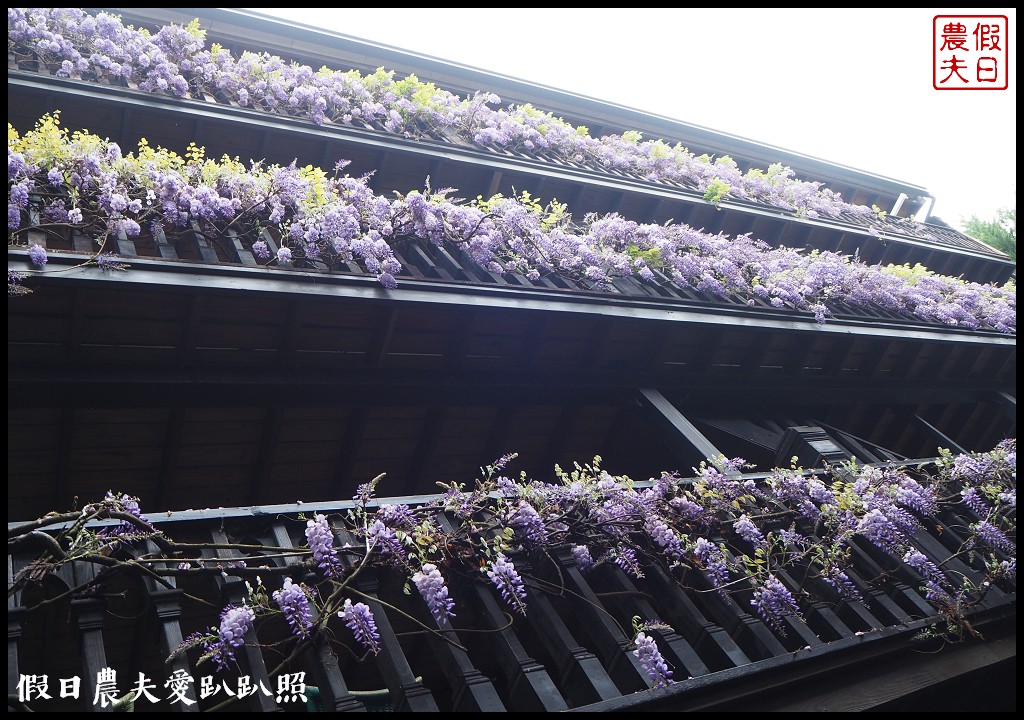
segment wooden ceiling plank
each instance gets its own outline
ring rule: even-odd
[[[429,469],[428,464],[435,452],[439,440],[442,436],[442,430],[449,413],[449,407],[434,405],[427,410],[409,466],[407,473],[401,488],[401,495],[410,495],[419,492],[431,492],[432,488],[419,488],[422,479]]]
[[[74,491],[71,484],[72,460],[72,454],[71,449],[73,445],[75,424],[74,410],[70,408],[64,408],[60,414],[59,438],[57,444],[57,467],[53,503],[53,507],[58,508],[77,507],[78,503],[71,502]]]
[[[331,497],[344,497],[346,492],[350,494],[355,491],[354,470],[359,458],[359,445],[365,434],[369,419],[369,410],[367,406],[359,405],[351,408],[348,424],[339,445],[338,452],[335,462],[329,495]]]
[[[154,492],[154,501],[151,507],[162,508],[169,506],[169,500],[173,495],[174,491],[173,484],[177,459],[182,440],[185,414],[185,410],[180,407],[173,407],[169,411],[164,437],[164,443],[161,452],[160,463]]]
[[[281,408],[271,407],[266,411],[260,437],[256,459],[251,472],[251,480],[248,500],[251,505],[259,504],[265,490],[269,485],[272,474],[285,411]]]

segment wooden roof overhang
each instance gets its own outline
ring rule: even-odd
[[[9,122],[23,132],[46,112],[60,108],[63,126],[73,129],[83,128],[119,143],[126,151],[136,147],[139,139],[183,153],[190,141],[206,147],[209,156],[229,155],[287,165],[293,161],[330,169],[340,159],[352,160],[346,171],[353,175],[373,173],[370,185],[379,195],[421,189],[428,177],[432,188],[454,187],[459,197],[491,196],[499,191],[507,196],[527,189],[535,197],[563,201],[575,215],[616,212],[643,223],[682,222],[711,233],[750,234],[772,245],[827,250],[853,255],[868,263],[922,264],[936,272],[977,282],[1004,282],[1012,276],[1016,266],[1005,255],[949,228],[892,219],[882,236],[872,235],[870,223],[850,213],[842,218],[808,218],[763,204],[734,200],[711,205],[697,189],[674,184],[652,182],[640,177],[541,157],[456,144],[443,137],[404,138],[374,128],[332,124],[319,127],[304,119],[246,109],[210,97],[203,100],[176,99],[103,84],[88,83],[8,69]]]
[[[367,662],[358,662],[340,622],[335,638],[300,655],[289,671],[303,670],[326,710],[448,711],[849,710],[1007,710],[1015,707],[1015,586],[990,589],[966,618],[984,638],[941,647],[915,638],[943,618],[919,588],[923,578],[861,538],[851,544],[850,580],[863,589],[863,600],[839,600],[826,583],[804,582],[783,569],[778,579],[803,595],[806,623],[790,617],[775,629],[748,611],[743,590],[726,596],[704,591],[696,570],[685,576],[651,565],[643,578],[631,578],[612,562],[583,574],[565,547],[536,558],[514,553],[512,557],[526,577],[528,614],[510,621],[489,585],[467,573],[448,572],[456,612],[446,635],[456,643],[437,642],[410,618],[430,623],[421,604],[402,591],[404,576],[388,569],[363,572],[353,583],[375,616],[384,652]],[[183,572],[168,578],[171,589],[144,576],[106,581],[101,597],[57,598],[61,590],[95,577],[96,566],[69,562],[46,584],[9,595],[8,673],[48,673],[51,678],[82,676],[84,703],[53,697],[45,707],[66,712],[82,708],[93,695],[92,681],[105,666],[119,669],[123,684],[143,671],[151,681],[181,670],[194,678],[214,672],[208,665],[194,665],[194,652],[164,660],[182,638],[215,624],[219,607],[187,601],[183,595],[240,603],[245,596],[244,581],[262,573],[270,588],[290,562],[290,574],[315,583],[282,548],[304,548],[304,518],[319,512],[336,519],[352,502],[330,502],[239,507],[149,514],[153,524],[177,542],[203,543],[208,573]],[[978,580],[980,559],[946,557],[966,540],[961,534],[970,511],[962,506],[929,518],[913,541],[916,549],[953,572]],[[627,629],[633,616],[661,620],[660,643],[677,683],[653,692],[631,651]],[[269,669],[282,659],[272,644],[285,636],[284,623],[270,620],[249,636],[238,656],[239,672],[274,688]],[[251,712],[282,709],[259,691],[242,705]],[[20,550],[8,555],[8,583],[32,556]],[[333,522],[336,543],[357,542],[340,522]],[[248,569],[220,574],[218,566],[247,558]],[[230,542],[268,549],[245,554],[223,547]],[[428,495],[388,499],[417,506],[432,499]],[[48,607],[26,610],[46,597],[53,600]],[[156,551],[155,545],[128,553]]]
[[[654,297],[626,284],[618,293],[514,285],[515,278],[488,286],[449,279],[404,276],[395,292],[362,275],[136,258],[124,273],[76,265],[88,256],[55,252],[34,293],[8,302],[9,518],[24,518],[114,489],[142,496],[147,506],[167,509],[349,497],[357,484],[386,471],[385,495],[429,492],[436,481],[469,481],[480,466],[508,452],[521,453],[516,468],[546,479],[555,463],[587,462],[599,453],[614,470],[645,478],[670,469],[688,470],[710,455],[742,456],[765,467],[794,455],[790,428],[817,428],[864,461],[935,455],[937,447],[986,450],[1015,432],[1015,338],[947,328],[871,314],[836,318],[822,327],[807,313],[681,297]],[[27,262],[24,251],[9,249],[11,267]]]

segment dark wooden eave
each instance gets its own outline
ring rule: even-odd
[[[149,507],[187,507],[348,497],[357,484],[386,471],[385,494],[428,493],[436,481],[471,481],[480,466],[508,452],[521,453],[516,469],[546,480],[553,466],[603,456],[613,469],[643,478],[673,469],[688,471],[715,450],[769,467],[787,445],[787,427],[818,427],[864,461],[935,455],[938,447],[987,450],[1015,431],[1015,338],[879,317],[838,318],[821,327],[806,313],[725,303],[498,284],[483,286],[438,279],[404,278],[395,292],[360,274],[322,273],[141,258],[125,273],[74,266],[86,257],[52,252],[49,273],[35,283],[36,293],[8,301],[9,472],[11,517],[23,517],[115,489],[140,495]],[[9,250],[9,263],[26,264],[24,251]]]

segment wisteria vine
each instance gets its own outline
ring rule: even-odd
[[[743,173],[728,155],[714,159],[660,139],[645,140],[637,130],[594,138],[587,129],[528,104],[502,106],[499,96],[483,90],[465,98],[411,75],[400,79],[382,67],[372,74],[306,66],[269,53],[244,52],[237,58],[216,42],[207,47],[205,33],[197,20],[184,26],[169,24],[152,33],[123,23],[119,16],[104,12],[93,14],[75,8],[11,8],[8,12],[8,46],[15,59],[37,63],[59,77],[92,82],[103,81],[143,91],[187,98],[211,95],[241,107],[305,118],[316,124],[354,125],[413,138],[426,138],[528,154],[540,160],[549,159],[601,168],[604,172],[627,173],[646,180],[689,187],[716,204],[727,197],[758,202],[807,216],[860,216],[885,229],[885,218],[866,207],[849,203],[820,183],[798,180],[791,169],[780,164]]]
[[[227,156],[215,161],[193,144],[184,156],[141,142],[137,152],[124,154],[119,146],[85,131],[67,132],[55,112],[42,117],[35,128],[21,135],[9,126],[9,244],[28,248],[28,268],[9,270],[9,295],[24,291],[25,277],[49,272],[47,248],[29,239],[42,232],[60,246],[74,232],[97,241],[92,261],[103,269],[125,269],[128,260],[113,255],[111,237],[162,236],[169,240],[194,231],[213,239],[238,238],[261,264],[289,268],[337,268],[355,262],[389,289],[396,289],[403,268],[394,251],[406,243],[451,249],[485,272],[521,275],[531,282],[548,275],[566,277],[591,290],[609,290],[616,278],[634,278],[641,283],[674,283],[713,301],[804,311],[820,322],[855,307],[880,308],[913,319],[972,329],[1016,332],[1015,285],[984,285],[935,274],[920,266],[873,266],[839,253],[773,247],[748,235],[710,234],[680,223],[642,224],[614,213],[575,220],[565,205],[553,201],[545,204],[527,194],[467,201],[454,196],[455,190],[426,188],[391,199],[373,193],[366,178],[342,174],[346,163],[340,161],[332,173],[311,166],[248,164]]]
[[[432,501],[413,507],[376,498],[377,479],[359,488],[350,509],[306,519],[307,547],[286,565],[272,560],[283,548],[264,547],[265,560],[248,545],[246,562],[212,564],[189,543],[173,541],[139,512],[137,499],[117,492],[76,512],[50,515],[9,530],[9,550],[40,546],[38,557],[18,570],[11,590],[25,589],[71,561],[98,563],[99,575],[73,592],[85,593],[116,571],[178,576],[212,571],[247,578],[248,596],[223,608],[218,625],[190,636],[171,656],[195,649],[220,668],[233,666],[237,649],[247,642],[258,643],[262,626],[278,617],[295,644],[329,631],[337,639],[336,621],[348,628],[356,654],[383,652],[372,605],[390,607],[385,601],[362,594],[355,580],[362,572],[397,573],[404,581],[418,620],[431,633],[458,617],[458,598],[472,582],[487,585],[506,607],[510,623],[530,618],[531,594],[566,590],[535,570],[558,555],[589,577],[612,563],[638,578],[657,566],[688,592],[715,593],[738,600],[782,637],[828,587],[835,602],[864,600],[867,593],[889,581],[857,572],[854,555],[866,551],[905,568],[935,609],[936,632],[953,639],[974,632],[967,615],[992,587],[1016,588],[1016,441],[1009,438],[988,453],[944,454],[927,467],[841,465],[810,473],[794,466],[755,478],[742,475],[743,460],[719,458],[701,464],[690,479],[668,472],[643,484],[605,471],[599,458],[566,472],[557,467],[553,483],[501,474],[511,455],[488,467],[472,487],[453,483]],[[654,688],[675,682],[656,642],[658,630],[673,629],[658,619],[633,620],[634,653]],[[943,557],[914,539],[941,516],[964,542]],[[116,562],[110,550],[113,535],[120,540],[123,562]],[[956,563],[965,563],[984,580],[969,579]],[[263,584],[266,577],[280,578],[273,593]]]

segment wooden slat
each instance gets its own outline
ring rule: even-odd
[[[674,678],[677,682],[684,679],[678,671],[683,669],[691,678],[707,674],[711,671],[697,652],[684,637],[673,631],[660,629],[652,631],[658,634],[667,650],[667,659],[675,667]],[[631,596],[628,603],[623,600],[623,605],[629,605],[629,616],[638,616],[646,620],[658,620],[660,614],[651,603],[646,595],[642,593],[620,567],[613,563],[604,565],[602,578],[608,581],[614,595],[616,591],[626,593]]]
[[[144,574],[143,578],[148,596],[157,619],[160,651],[164,657],[168,657],[181,645],[183,638],[180,622],[182,613],[181,602],[184,592],[177,587],[174,577],[164,577],[166,585],[159,583],[150,574]],[[192,671],[186,653],[181,653],[165,664],[169,675],[175,673],[183,673],[191,677]],[[176,712],[199,712],[199,703],[189,704],[178,700],[174,707]],[[146,552],[154,554],[159,550],[152,541],[146,541]],[[157,563],[150,567],[155,570],[174,565],[173,561],[166,563]],[[194,687],[191,693],[185,694],[195,701]]]
[[[630,652],[632,640],[624,635],[620,627],[614,622],[596,594],[584,577],[575,562],[568,546],[562,546],[553,552],[560,566],[554,578],[548,577],[549,581],[561,581],[580,602],[576,603],[578,613],[598,655],[612,678],[623,694],[640,690],[651,686],[651,681],[636,656]]]
[[[257,687],[261,684],[273,693],[274,686],[271,680],[262,654],[254,628],[250,628],[245,636],[243,645],[236,655],[251,676],[253,685]],[[215,575],[215,581],[220,589],[225,602],[238,606],[243,605],[248,595],[244,581],[234,576]],[[261,691],[257,691],[245,702],[251,711],[260,712],[282,712],[282,708],[277,705],[272,698]],[[203,550],[204,556],[216,560],[230,561],[242,559],[242,554],[228,550]],[[226,544],[230,542],[225,532],[220,529],[212,529],[211,538],[214,543]]]
[[[481,611],[481,619],[486,628],[495,633],[492,650],[499,655],[499,667],[509,694],[509,710],[520,712],[555,712],[567,709],[568,705],[545,668],[527,653],[504,612],[500,608],[492,593],[481,584],[474,583],[468,590]]]
[[[328,711],[341,712],[355,712],[367,710],[362,702],[352,695],[348,688],[338,663],[338,659],[325,638],[321,635],[317,635],[311,648],[306,651],[305,656],[311,671],[313,681],[319,690],[321,700]],[[290,534],[282,522],[275,522],[271,530],[274,543],[279,547],[294,547]],[[310,603],[311,621],[316,622],[319,611]],[[284,566],[287,562],[287,558],[277,558],[278,564]]]
[[[365,571],[356,580],[356,586],[372,613],[380,636],[381,651],[376,658],[377,666],[389,689],[395,712],[438,712],[439,709],[431,693],[414,674],[388,616],[387,610],[378,597],[378,582]],[[351,544],[357,542],[346,529],[334,523],[333,530],[343,543]],[[344,557],[343,563],[351,565]]]
[[[103,600],[95,598],[72,599],[71,608],[74,624],[79,634],[81,649],[82,670],[85,677],[83,684],[86,697],[96,698],[100,671],[109,668],[104,645],[103,630],[106,620],[106,605]],[[113,712],[113,704],[100,702],[93,706],[93,712]],[[92,574],[92,566],[83,566],[86,574]]]
[[[557,667],[557,681],[562,689],[562,693],[572,706],[577,706],[621,696],[619,690],[598,658],[579,643],[568,629],[542,589],[531,579],[529,565],[521,556],[513,554],[510,558],[524,576],[528,611],[527,620],[534,629],[537,636]]]

